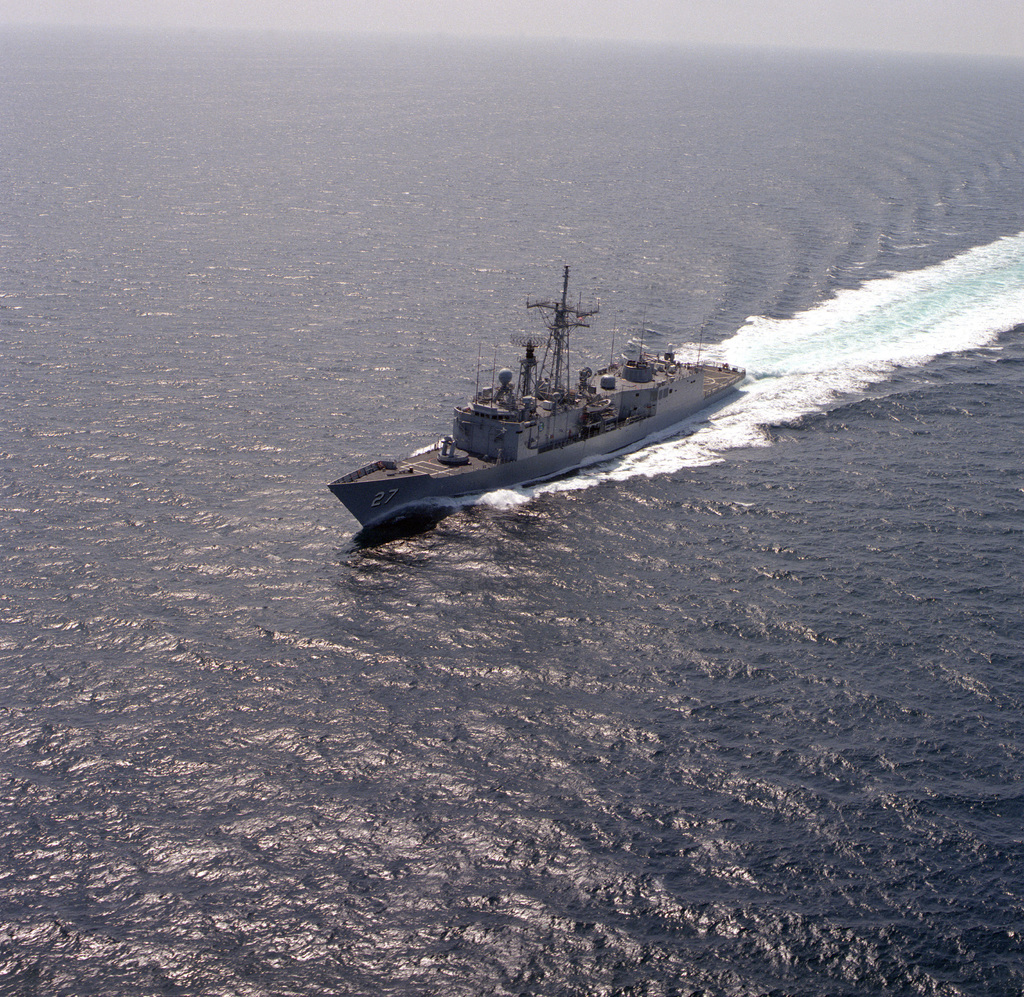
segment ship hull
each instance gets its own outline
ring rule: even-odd
[[[678,424],[732,392],[742,376],[738,371],[737,376],[723,379],[722,385],[697,397],[683,395],[672,405],[659,404],[657,413],[641,418],[635,418],[584,439],[553,446],[511,461],[490,461],[472,457],[461,466],[445,466],[438,449],[398,466],[390,462],[372,465],[354,480],[351,474],[328,485],[331,491],[364,527],[376,526],[429,507],[498,489],[538,482],[569,473],[583,465],[630,447],[653,435]]]

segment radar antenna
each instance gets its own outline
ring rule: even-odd
[[[549,373],[550,392],[554,395],[567,394],[569,390],[569,334],[572,329],[589,326],[587,319],[599,312],[599,306],[585,311],[578,305],[574,307],[568,304],[569,265],[565,265],[563,276],[563,288],[560,301],[527,301],[527,308],[540,308],[545,314],[545,323],[547,327],[551,369]],[[527,358],[524,364],[531,358],[533,348],[539,345],[539,341],[530,337],[523,337],[532,339],[532,346],[524,342],[527,350]]]

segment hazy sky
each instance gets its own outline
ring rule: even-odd
[[[116,25],[188,28],[241,28],[597,39],[646,40],[686,44],[711,43],[1000,55],[1024,58],[1024,0],[0,0],[0,23]]]

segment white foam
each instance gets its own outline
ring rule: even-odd
[[[640,450],[584,470],[569,478],[534,486],[494,492],[480,498],[482,503],[504,506],[520,504],[540,493],[583,489],[605,482],[666,473],[719,462],[728,451],[742,447],[767,445],[768,439],[763,427],[782,424],[829,407],[836,401],[886,380],[896,368],[921,365],[941,355],[991,345],[999,333],[1024,322],[1024,237],[1024,233],[980,247],[925,269],[870,281],[857,288],[840,291],[834,298],[788,319],[751,318],[735,335],[715,348],[729,363],[746,368],[749,377],[735,401],[710,416],[692,421],[691,435],[645,442]]]
[[[524,504],[537,492],[522,486],[515,486],[510,488],[497,489],[480,495],[474,498],[471,504],[486,506],[499,509],[511,509]]]
[[[851,389],[883,378],[894,365],[917,365],[943,354],[985,345],[1002,331],[1024,320],[1024,234],[971,250],[949,261],[918,271],[867,282],[859,288],[840,291],[833,299],[787,320],[753,318],[722,346],[731,361],[747,368],[752,376],[827,373],[849,381]]]

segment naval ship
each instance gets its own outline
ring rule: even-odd
[[[569,333],[588,324],[599,309],[571,305],[568,300],[569,266],[565,266],[560,300],[527,301],[527,308],[541,311],[547,331],[513,336],[513,344],[524,349],[517,376],[510,368],[499,370],[496,383],[477,391],[471,402],[455,407],[451,433],[431,448],[402,460],[380,459],[336,479],[328,487],[364,527],[377,526],[446,500],[556,477],[604,455],[611,455],[687,418],[731,391],[745,376],[744,370],[726,365],[679,361],[671,351],[655,357],[640,348],[639,357],[617,361],[595,372],[583,367],[572,384],[569,362]]]

